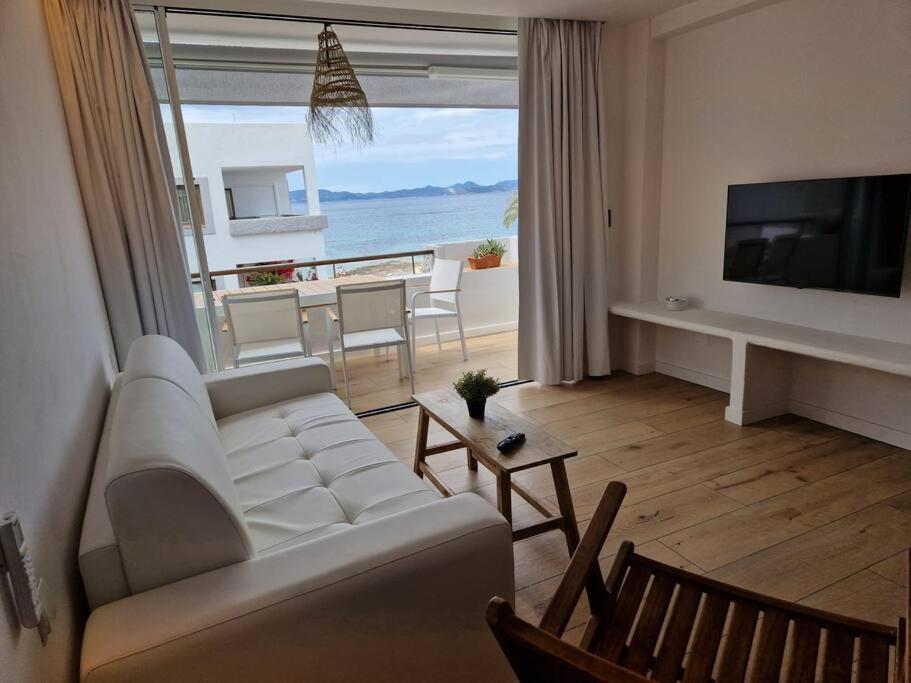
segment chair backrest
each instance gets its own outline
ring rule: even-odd
[[[289,288],[269,291],[234,294],[223,297],[226,319],[235,345],[295,338],[303,341],[301,325],[299,293],[296,289]]]
[[[647,683],[647,679],[582,650],[559,638],[515,616],[509,604],[500,598],[495,598],[489,603],[486,618],[500,646],[521,683],[599,683],[603,681],[614,683]]]
[[[464,264],[463,260],[445,259],[435,259],[431,276],[430,291],[443,290],[456,290],[460,288]],[[451,305],[455,304],[457,295],[455,292],[448,292],[443,294],[431,295],[430,299],[433,304],[442,303]]]
[[[591,656],[649,680],[706,683],[716,681],[805,681],[889,683],[892,662],[892,681],[908,683],[908,634],[904,617],[893,627],[837,615],[749,591],[679,569],[635,553],[632,542],[623,543],[606,580],[602,581],[597,559],[626,491],[623,485],[614,481],[607,489],[541,621],[539,630],[559,640],[584,589],[588,591],[591,618],[576,652],[559,647],[524,627],[511,626],[512,638],[503,646],[506,620],[487,618],[522,682],[543,680],[536,673],[545,667],[539,660],[557,658],[582,669],[584,677],[567,676],[565,680],[624,681],[607,668],[601,675],[594,672]]]
[[[372,283],[341,285],[336,288],[340,330],[342,334],[391,328],[405,330],[405,308],[406,294],[405,281],[399,279]]]

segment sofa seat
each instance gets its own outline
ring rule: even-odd
[[[228,465],[256,552],[267,553],[438,500],[440,495],[409,470],[377,440],[334,394],[319,393],[226,417],[217,422]]]

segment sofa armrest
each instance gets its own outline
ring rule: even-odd
[[[483,618],[488,600],[496,594],[512,602],[514,593],[511,527],[491,506],[474,494],[462,494],[345,530],[294,547],[208,572],[103,606],[90,614],[83,642],[81,680],[87,683],[122,681],[201,680],[235,681],[272,680],[344,681],[356,680],[395,681],[515,680]]]
[[[314,358],[302,358],[268,363],[203,375],[216,419],[305,395],[332,391],[330,370],[324,361]]]

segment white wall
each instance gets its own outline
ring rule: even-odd
[[[202,186],[204,181],[210,201],[204,208],[208,225],[204,239],[210,270],[235,268],[236,264],[281,259],[320,259],[325,257],[325,246],[321,231],[287,232],[233,237],[229,231],[229,219],[224,190],[226,177],[231,182],[247,173],[268,173],[275,184],[284,173],[274,169],[303,167],[308,190],[308,211],[319,214],[319,203],[316,197],[317,178],[313,158],[312,144],[305,124],[190,123],[186,125],[188,143],[193,173]],[[170,154],[179,183],[182,175],[172,123],[166,126]],[[282,179],[283,191],[279,191],[279,210],[285,213],[290,212],[286,185]],[[194,253],[191,237],[187,237],[188,254]]]
[[[903,299],[723,282],[721,276],[727,185],[790,179],[911,172],[911,4],[904,0],[788,0],[667,40],[660,245],[659,296],[680,293],[699,297],[703,306],[847,333],[900,341],[911,339],[911,267],[906,269]]]
[[[0,678],[4,681],[62,681],[75,679],[85,613],[82,589],[77,574],[76,550],[87,487],[113,372],[112,347],[73,166],[40,3],[29,0],[7,0],[0,4],[0,203],[2,210],[2,245],[0,249],[0,390],[0,511],[15,510],[20,514],[37,572],[47,580],[56,610],[48,645],[43,649],[36,630],[20,630],[6,592],[0,588]]]
[[[223,186],[232,190],[235,207],[235,215],[239,218],[269,216],[291,213],[290,198],[286,173],[279,170],[263,169],[252,169],[243,171],[223,171]],[[245,193],[249,188],[257,188],[253,192]],[[270,188],[267,193],[264,188]],[[254,201],[244,201],[249,198]]]
[[[644,145],[659,150],[660,190],[659,218],[656,296],[684,294],[701,306],[811,327],[904,342],[911,341],[911,258],[906,272],[902,299],[723,282],[722,263],[727,185],[791,179],[911,172],[911,4],[904,0],[785,0],[668,38],[664,43],[663,96],[655,108],[662,115],[663,125]],[[910,431],[906,418],[898,419],[892,407],[898,395],[911,402],[911,382],[842,366],[796,360],[794,371],[799,389],[792,398],[817,417],[829,421],[859,420],[868,425]],[[662,331],[657,335],[656,368],[688,373],[718,387],[725,385],[729,344],[686,333]],[[630,26],[625,37],[634,47],[627,49],[629,105],[647,102],[649,82],[635,72],[631,54],[655,49],[655,41]],[[636,221],[627,206],[625,229],[648,239],[648,221]],[[626,274],[624,296],[636,299],[635,278]],[[636,141],[636,131],[627,121],[627,152]],[[628,162],[626,184],[643,174]],[[642,190],[630,193],[634,199],[646,196]]]

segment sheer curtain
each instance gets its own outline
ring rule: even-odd
[[[519,26],[519,68],[520,90],[519,130],[520,228],[519,251],[519,376],[550,384],[609,374],[607,218],[605,139],[605,113],[601,67],[604,27],[600,22],[522,19]]]
[[[122,365],[131,341],[144,334],[164,334],[177,340],[203,369],[205,362],[182,245],[173,180],[158,103],[154,95],[140,35],[128,0],[43,0],[74,161],[116,351]]]

